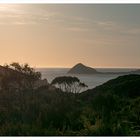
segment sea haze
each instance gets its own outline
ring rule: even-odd
[[[74,76],[78,77],[81,81],[82,82],[83,82],[88,85],[88,89],[93,88],[106,82],[109,80],[113,79],[123,74],[89,74],[91,75],[85,74],[86,75],[82,74],[67,74],[67,72],[68,72],[70,68],[36,68],[36,71],[40,71],[42,75],[42,79],[47,79],[50,84],[51,82],[55,77],[62,76]],[[129,72],[135,70],[135,69],[119,68],[96,68],[97,71],[102,72]]]

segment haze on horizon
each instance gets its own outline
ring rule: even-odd
[[[112,5],[82,4],[69,4],[65,5],[59,4],[18,4],[20,5],[12,4],[0,4],[0,64],[15,62],[25,63],[26,62],[33,66],[38,67],[71,67],[77,63],[81,62],[89,66],[96,67],[120,67],[139,68],[140,66],[140,5],[125,4],[121,5],[116,4]]]

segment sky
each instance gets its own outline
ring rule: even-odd
[[[34,67],[71,67],[78,63],[82,63],[89,66],[97,68],[115,68],[119,67],[132,68],[140,68],[140,5],[124,4],[123,5],[115,4],[54,4],[0,4],[0,64],[2,65],[6,63],[16,62],[23,63],[27,63]]]

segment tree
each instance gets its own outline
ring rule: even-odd
[[[9,88],[11,86],[13,87],[25,89],[32,89],[34,86],[35,81],[40,80],[41,78],[41,73],[39,72],[37,72],[27,64],[20,64],[22,65],[18,64],[20,63],[14,62],[9,65],[5,65],[4,67],[5,67],[6,74],[4,75],[2,79],[2,82],[3,88],[6,84]]]
[[[66,76],[62,76],[60,77],[56,77],[51,83],[51,85],[55,85],[54,86],[61,89],[62,91],[72,93],[80,93],[82,89],[89,87],[85,84],[80,82],[80,80],[76,77]]]
[[[19,63],[15,62],[14,62],[10,64],[9,67],[10,68],[19,72],[30,77],[32,77],[33,80],[36,80],[41,79],[41,73],[39,72],[34,72],[36,71],[27,64],[27,63],[20,65]]]

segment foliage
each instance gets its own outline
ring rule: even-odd
[[[89,87],[87,85],[81,82],[80,81],[77,77],[65,76],[61,76],[63,77],[57,77],[53,80],[51,84],[54,85],[62,90],[62,91],[70,93],[78,93],[83,89]]]
[[[39,72],[34,72],[36,71],[27,64],[27,63],[20,65],[19,63],[15,62],[14,62],[10,64],[9,67],[10,68],[15,70],[19,72],[20,72],[28,77],[29,77],[34,80],[37,80],[41,78],[41,73]]]
[[[19,63],[15,62],[8,65],[3,66],[5,67],[5,73],[2,77],[1,84],[2,88],[7,89],[11,88],[22,89],[28,88],[29,89],[33,88],[35,81],[42,79],[41,78],[41,73],[39,72],[37,72],[27,64],[24,64],[20,65]]]
[[[94,89],[76,95],[71,92],[68,95],[67,93],[57,89],[51,90],[48,86],[44,86],[37,89],[32,89],[32,87],[22,90],[23,91],[14,89],[8,85],[8,91],[5,87],[0,92],[0,135],[5,136],[140,136],[140,97],[139,90],[134,89],[139,89],[140,77],[139,75],[129,75],[125,76],[119,77],[104,84]],[[54,83],[58,82],[63,83],[63,80],[60,82],[60,79],[55,79]],[[17,73],[22,70],[18,67],[13,70],[19,71],[15,73]],[[128,88],[123,88],[119,87],[120,85]],[[133,86],[129,85],[131,80],[131,83]],[[133,85],[134,81],[135,85]]]

